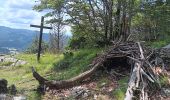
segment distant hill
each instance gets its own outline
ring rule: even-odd
[[[15,48],[19,50],[22,50],[28,47],[38,32],[33,31],[24,29],[15,29],[7,27],[1,26],[0,27],[0,48]],[[48,41],[49,35],[50,34],[43,34],[43,39],[47,41]]]

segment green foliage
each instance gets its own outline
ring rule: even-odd
[[[154,48],[160,48],[165,46],[169,44],[170,44],[170,36],[168,35],[164,35],[164,38],[161,38],[158,40],[150,42],[147,42],[147,44]],[[166,38],[165,39],[165,37],[166,37]]]
[[[66,58],[74,55],[72,51],[68,50],[66,50],[63,54],[65,58],[66,56]]]
[[[122,0],[107,0],[105,1],[101,0],[97,1],[85,0],[74,0],[70,1],[64,0],[39,0],[39,4],[34,6],[35,11],[36,10],[41,11],[48,9],[49,12],[45,16],[52,18],[49,23],[58,23],[58,22],[71,26],[72,30],[73,38],[70,43],[70,47],[74,48],[78,48],[85,47],[84,45],[89,45],[87,46],[92,47],[97,44],[99,47],[98,41],[102,41],[102,43],[107,45],[108,42],[104,42],[107,41],[111,41],[121,36],[122,35],[124,35],[122,31],[123,29],[127,29],[124,24],[125,24],[125,20],[123,18],[123,14],[126,13],[130,15],[132,9],[128,9],[130,8],[134,8],[134,4],[138,4],[136,3],[140,1],[138,0],[128,0],[130,1]],[[119,3],[122,8],[118,8],[113,5],[119,5]],[[117,19],[116,23],[117,25],[114,24],[115,19],[116,21]],[[135,2],[132,5],[131,2]],[[122,12],[119,14],[118,16],[118,12]],[[55,30],[60,30],[59,28]],[[117,35],[115,35],[116,33],[117,31]],[[127,7],[123,6],[126,5]]]
[[[96,58],[96,54],[102,50],[100,49],[82,49],[75,51],[72,56],[64,56],[62,60],[60,60],[60,62],[53,63],[55,64],[52,66],[55,66],[53,70],[57,71],[56,72],[56,73],[53,77],[52,75],[50,79],[59,79],[57,80],[67,79],[77,75],[89,69],[88,64],[92,61],[95,56]]]
[[[99,81],[97,83],[97,87],[100,88],[103,86],[104,83],[106,85],[109,84],[109,80],[105,77],[101,77]]]
[[[152,46],[150,47],[156,48],[160,48],[167,45],[166,41],[156,41],[148,43]]]
[[[118,80],[119,88],[117,88],[114,92],[113,90],[113,94],[116,98],[116,100],[124,100],[126,91],[128,84],[128,77],[123,77],[122,79]]]
[[[56,23],[60,22],[63,25],[67,25],[71,26],[72,30],[73,37],[70,42],[69,47],[75,49],[87,47],[100,46],[108,45],[110,41],[116,40],[121,37],[126,38],[121,41],[125,40],[130,33],[139,34],[137,41],[143,40],[151,42],[163,41],[160,38],[170,33],[170,28],[169,30],[170,22],[170,7],[169,0],[147,0],[143,1],[139,0],[108,0],[104,1],[102,0],[96,1],[92,0],[78,0],[74,1],[74,0],[70,1],[64,0],[39,0],[40,2],[39,4],[34,6],[34,10],[42,11],[47,9],[50,11],[45,15],[48,17],[52,17],[52,19],[48,22],[52,23]],[[165,44],[165,42],[161,42],[159,43],[153,43],[157,48]],[[53,17],[59,14],[63,15],[61,16]],[[62,18],[66,16],[69,17]]]
[[[25,52],[28,53],[37,53],[38,52],[39,40],[38,36],[36,34],[36,36],[33,40],[31,44],[26,50]],[[46,43],[46,42],[42,40],[41,47],[42,48],[41,51],[42,53],[48,50],[48,43]]]
[[[0,62],[0,66],[9,66],[14,62]]]
[[[154,47],[160,47],[166,44],[163,39],[160,39],[160,38],[164,37],[164,39],[167,39],[166,34],[167,36],[170,32],[169,26],[170,24],[170,9],[169,11],[170,5],[168,5],[168,0],[167,0],[163,2],[163,0],[156,0],[154,1],[146,1],[141,4],[142,8],[143,9],[138,10],[132,20],[132,29],[133,29],[137,30],[135,32],[139,34],[140,34],[140,39],[147,41],[153,42],[157,42],[155,43],[153,43]],[[160,41],[160,45],[158,42],[158,41]]]
[[[167,76],[161,76],[160,78],[160,82],[161,86],[166,87],[170,85],[169,82],[169,77]]]
[[[42,95],[36,91],[29,93],[29,95],[27,97],[28,100],[42,100]]]
[[[24,61],[28,62],[27,64],[19,67],[9,67],[5,69],[1,69],[0,72],[0,77],[2,77],[8,80],[9,84],[9,85],[14,84],[16,85],[17,89],[22,90],[28,90],[28,91],[36,88],[37,85],[38,87],[38,82],[34,80],[32,81],[27,82],[28,80],[32,80],[33,77],[32,76],[31,67],[33,66],[42,76],[46,76],[46,74],[51,74],[46,78],[50,79],[54,79],[58,80],[63,79],[67,79],[75,76],[89,69],[88,63],[89,64],[90,64],[93,58],[97,56],[95,55],[102,50],[100,49],[85,49],[87,50],[82,50],[72,51],[73,55],[67,56],[69,55],[57,54],[52,54],[46,53],[41,56],[41,58],[40,63],[37,62],[35,54],[21,54],[14,56],[18,59],[24,60]],[[25,93],[25,95],[30,95],[28,96],[32,95],[32,92],[27,92],[24,91],[20,93]],[[66,66],[66,68],[63,68],[63,66]],[[34,95],[35,98],[38,95]],[[34,97],[30,97],[28,98],[32,98]]]
[[[84,48],[86,44],[86,39],[84,37],[76,38],[73,37],[70,41],[69,46],[71,49],[77,49]]]

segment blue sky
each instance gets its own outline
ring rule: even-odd
[[[39,29],[31,28],[30,29],[30,24],[34,24],[38,25],[40,24],[41,16],[42,16],[46,13],[44,12],[37,12],[33,10],[32,11],[32,7],[38,3],[39,2],[34,2],[37,0],[0,0],[0,26],[4,26],[13,28],[22,29],[37,30]],[[66,33],[70,33],[70,28],[71,27],[67,26],[65,27]],[[45,32],[50,32],[47,30],[45,30]]]

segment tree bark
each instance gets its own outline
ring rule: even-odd
[[[115,25],[115,29],[114,40],[120,37],[120,18],[121,14],[120,16],[121,8],[121,2],[122,1],[118,0],[118,4],[116,14],[116,19],[115,17],[116,22]]]

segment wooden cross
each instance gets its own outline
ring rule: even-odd
[[[33,27],[40,28],[40,32],[39,41],[38,51],[37,60],[39,63],[41,50],[42,37],[43,33],[43,29],[52,29],[52,27],[50,27],[44,26],[44,17],[42,15],[41,20],[41,25],[40,26],[38,25],[30,25],[30,27]]]

